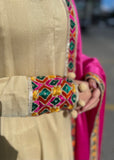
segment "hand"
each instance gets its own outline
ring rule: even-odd
[[[83,107],[82,112],[84,112],[90,110],[94,108],[98,105],[100,98],[101,92],[95,80],[94,79],[90,79],[88,80],[89,86],[90,90],[91,88],[92,94],[92,95],[90,99],[87,104]]]
[[[89,86],[89,83],[86,81],[80,81],[76,80],[76,82],[78,85],[82,84],[82,83],[86,85],[86,90],[82,92],[81,93],[79,89],[79,100],[77,101],[81,101],[80,100],[84,102],[86,103],[84,104],[87,104],[89,100],[92,96],[91,90]],[[83,107],[82,107],[78,104],[77,108],[76,109],[79,113],[81,111]]]
[[[79,112],[81,112],[81,113],[92,109],[96,107],[99,102],[100,96],[101,93],[99,88],[95,80],[94,79],[90,79],[86,82],[87,81],[78,81],[78,82],[76,81],[78,84],[84,82],[82,83],[86,83],[88,85],[88,89],[84,92],[79,92],[79,98],[80,100],[84,100],[86,104],[84,107],[78,106],[76,110]]]

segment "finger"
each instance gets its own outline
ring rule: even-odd
[[[85,106],[86,107],[83,107],[82,111],[84,111],[89,107],[96,102],[100,95],[100,92],[98,88],[94,90],[92,96],[88,102]]]
[[[95,89],[94,89],[93,93],[93,97],[99,98],[101,93],[99,88]]]
[[[93,97],[89,100],[89,102],[84,106],[86,107],[83,107],[82,111],[84,111],[90,107],[90,106],[96,102],[97,98]]]
[[[89,107],[88,106],[87,110],[84,111],[86,111],[90,110],[94,108],[98,105],[100,99],[99,98],[96,102]]]
[[[76,109],[77,112],[80,112],[82,109],[81,105],[80,107],[79,105]]]
[[[83,107],[81,106],[77,106],[76,108],[77,110]]]
[[[96,102],[93,104],[88,108],[83,111],[78,111],[79,114],[80,112],[80,114],[84,112],[88,111],[94,108],[98,105],[99,101],[99,100],[98,98],[97,102]]]
[[[97,84],[95,80],[94,79],[90,79],[89,82],[89,87],[95,89],[97,88]]]

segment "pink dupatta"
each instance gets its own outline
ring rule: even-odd
[[[76,15],[77,22],[78,26],[77,25],[78,29],[77,50],[76,67],[76,75],[77,75],[76,79],[81,80],[83,80],[88,73],[91,73],[97,75],[103,81],[105,89],[103,93],[102,91],[101,101],[97,107],[87,112],[80,114],[76,120],[76,132],[75,139],[76,137],[75,154],[75,160],[100,160],[101,145],[102,139],[103,130],[104,116],[105,107],[106,87],[106,76],[104,71],[99,62],[96,58],[91,58],[83,54],[82,49],[81,33],[80,28],[78,16],[74,0],[71,0],[72,4],[73,4]]]

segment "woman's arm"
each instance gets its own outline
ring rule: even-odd
[[[82,111],[86,111],[90,109],[91,107],[91,109],[97,106],[98,103],[99,102],[97,102],[100,97],[100,94],[99,94],[101,91],[101,95],[103,98],[104,91],[106,87],[105,85],[106,83],[106,76],[104,71],[98,59],[94,57],[90,57],[84,54],[82,50],[82,42],[81,35],[80,24],[79,22],[77,10],[75,10],[76,12],[78,28],[78,32],[77,47],[77,60],[76,58],[77,66],[77,71],[78,73],[78,69],[82,71],[83,75],[82,73],[81,80],[88,81],[90,88],[91,86],[93,90],[92,101],[90,98],[91,102],[90,100],[86,105],[82,110]],[[91,84],[92,82],[92,80],[94,80],[93,84]],[[77,73],[76,73],[77,75],[79,74]],[[92,104],[94,103],[95,105]],[[90,106],[92,105],[93,107]],[[75,5],[74,7],[76,7]],[[96,101],[97,103],[95,103]],[[97,87],[94,87],[95,86]]]

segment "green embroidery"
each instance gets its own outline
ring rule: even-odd
[[[53,105],[57,105],[61,100],[57,97],[51,102]]]
[[[43,110],[40,114],[41,115],[47,113],[49,113],[49,110],[47,108]]]
[[[75,45],[73,41],[71,41],[70,44],[70,50],[73,51],[75,47]]]
[[[38,106],[36,103],[32,103],[32,111],[34,111]]]
[[[68,7],[70,6],[70,2],[67,0],[66,1],[66,3]]]
[[[74,28],[75,24],[73,20],[71,18],[70,23],[70,25],[72,29]]]
[[[37,76],[36,78],[40,80],[44,80],[45,78],[45,76]]]
[[[33,90],[39,86],[37,85],[36,85],[32,80],[32,88]]]
[[[45,87],[39,94],[43,99],[47,99],[47,98],[51,92],[47,89]]]
[[[73,83],[73,80],[67,78],[67,82]]]
[[[68,109],[68,106],[66,104],[62,107]]]
[[[104,90],[105,89],[103,83],[100,83],[102,90]]]
[[[56,85],[57,84],[59,80],[52,80],[50,84],[51,85]]]
[[[67,84],[65,84],[63,88],[64,91],[68,94],[71,89],[71,87]]]
[[[68,66],[71,70],[74,66],[72,62],[70,62]]]
[[[72,98],[73,103],[77,102],[76,101],[76,94],[73,94],[71,100]]]

